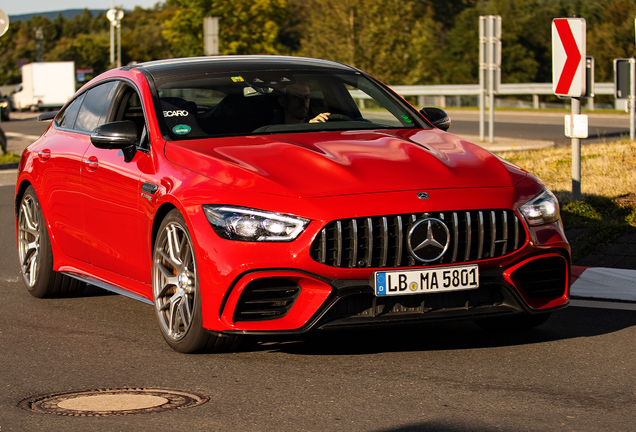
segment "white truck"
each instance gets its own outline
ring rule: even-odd
[[[30,109],[34,111],[43,109],[58,108],[62,107],[72,96],[76,90],[75,69],[74,62],[36,62],[22,66],[22,84],[17,88],[17,92],[13,94],[13,109],[18,110]]]

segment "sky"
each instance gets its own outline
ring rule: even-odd
[[[93,9],[109,9],[113,6],[119,6],[125,9],[131,10],[138,6],[145,8],[151,8],[161,0],[57,0],[53,1],[49,0],[24,0],[22,1],[0,1],[0,8],[8,15],[15,15],[65,10],[70,9],[82,9],[86,8]]]

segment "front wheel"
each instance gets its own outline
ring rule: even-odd
[[[22,197],[18,217],[18,250],[22,274],[29,293],[37,298],[59,296],[71,294],[84,290],[85,284],[53,270],[53,255],[48,232],[37,196],[33,187],[29,186]]]
[[[166,217],[162,223],[154,246],[152,275],[155,310],[163,337],[174,350],[184,353],[192,353],[206,351],[222,351],[234,348],[238,342],[237,336],[226,336],[205,330],[202,326],[202,314],[196,258],[191,237],[183,217],[177,210],[173,210]]]

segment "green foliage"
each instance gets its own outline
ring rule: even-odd
[[[30,63],[36,61],[36,51],[35,28],[42,28],[44,61],[74,61],[76,68],[93,68],[95,75],[110,69],[110,24],[103,13],[92,16],[87,9],[71,19],[64,18],[61,14],[52,20],[41,16],[35,16],[29,20],[12,22],[8,31],[0,40],[0,85],[17,84],[21,82],[19,63]],[[121,24],[122,48],[122,63],[126,64],[131,61],[142,61],[173,57],[170,46],[161,34],[165,21],[169,20],[175,12],[174,8],[159,5],[154,8],[145,10],[138,7],[133,11],[127,12]]]
[[[0,164],[4,164],[15,163],[19,162],[20,158],[20,155],[17,155],[13,153],[8,153],[4,154],[0,154]]]
[[[309,0],[307,4],[309,20],[304,30],[301,53],[308,56],[343,62],[360,68],[376,76],[381,80],[395,83],[401,81],[409,66],[409,54],[413,53],[413,45],[410,40],[413,27],[417,23],[411,18],[416,2],[408,0],[386,0],[382,1],[372,0]],[[424,43],[429,35],[425,24],[418,26],[419,39]]]
[[[220,54],[277,54],[285,49],[279,39],[279,34],[287,19],[287,6],[285,0],[168,0],[168,4],[179,8],[173,17],[165,23],[166,27],[162,34],[170,43],[173,50],[177,56],[198,56],[204,54],[203,33],[203,23],[204,17],[220,17],[219,26],[220,39],[219,44]]]
[[[599,246],[615,239],[620,235],[636,231],[636,204],[633,199],[625,201],[625,197],[611,198],[591,195],[579,201],[565,203],[560,207],[564,225],[569,229],[576,228],[586,229],[586,245],[579,250],[574,258],[575,260],[591,252]]]

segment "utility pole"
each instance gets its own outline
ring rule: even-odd
[[[42,27],[38,27],[34,28],[35,32],[36,44],[36,62],[43,62],[44,58],[43,53],[43,31]]]

